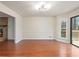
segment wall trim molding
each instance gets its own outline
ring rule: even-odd
[[[16,41],[15,39],[15,42],[16,44],[23,40],[54,40],[59,41],[65,43],[71,43],[69,41],[61,39],[46,39],[42,38],[44,39],[40,38],[42,39],[38,38],[33,39],[35,38],[28,38],[26,39],[18,40]]]
[[[10,40],[16,40],[14,39],[7,39]]]
[[[22,40],[56,40],[53,38],[25,38]]]

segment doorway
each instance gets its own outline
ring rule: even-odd
[[[79,15],[77,16],[71,17],[70,24],[70,43],[78,47],[79,47]]]
[[[15,39],[15,18],[6,14],[2,12],[0,12],[0,42],[9,41],[7,40],[14,41]]]
[[[0,17],[0,41],[4,41],[7,40],[7,36],[8,30],[7,32],[8,28],[8,17]]]

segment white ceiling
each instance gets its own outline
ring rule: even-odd
[[[39,1],[1,1],[1,3],[2,3],[16,12],[25,17],[28,16],[56,16],[64,13],[69,12],[79,7],[79,1],[47,1],[47,3],[51,3],[52,4],[52,8],[50,10],[46,11],[39,11],[34,9],[34,6],[40,2],[41,1],[37,2]]]

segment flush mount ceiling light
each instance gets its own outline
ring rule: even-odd
[[[35,8],[36,10],[45,11],[49,10],[51,8],[51,4],[45,2],[42,2],[38,3],[36,6],[35,4]]]

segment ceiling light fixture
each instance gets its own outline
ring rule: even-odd
[[[44,11],[49,10],[51,8],[51,4],[47,4],[46,2],[41,2],[36,5],[35,6],[36,11],[37,10]]]

